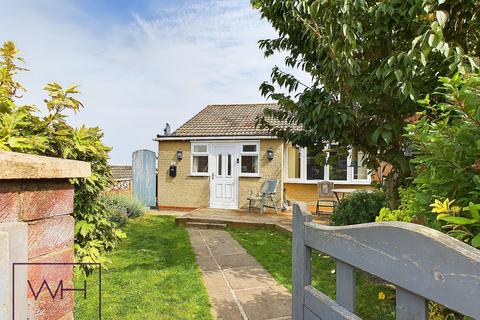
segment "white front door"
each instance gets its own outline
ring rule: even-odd
[[[237,147],[234,145],[214,145],[212,147],[212,165],[212,172],[210,172],[210,208],[238,208],[238,186],[237,153]]]

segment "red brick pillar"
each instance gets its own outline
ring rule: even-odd
[[[74,220],[72,216],[73,212],[73,200],[74,190],[68,179],[90,176],[90,164],[83,162],[28,155],[8,152],[0,152],[0,224],[18,222],[27,224],[27,253],[28,261],[15,261],[28,263],[26,272],[28,281],[26,297],[28,305],[27,313],[30,319],[73,319],[73,292],[66,292],[61,300],[60,293],[54,299],[45,287],[38,296],[42,282],[46,281],[55,292],[61,280],[65,288],[72,288],[72,265],[56,265],[51,263],[73,263]]]

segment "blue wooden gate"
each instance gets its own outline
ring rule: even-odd
[[[133,197],[137,199],[147,206],[152,207],[156,207],[156,156],[155,152],[148,150],[137,150],[132,155],[132,191]]]

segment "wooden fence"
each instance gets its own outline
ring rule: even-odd
[[[312,217],[303,204],[294,204],[293,239],[293,319],[326,320],[349,319],[360,319],[355,313],[355,269],[363,270],[396,286],[396,320],[423,320],[428,318],[427,311],[428,301],[434,301],[464,315],[480,320],[480,251],[438,231],[420,225],[398,222],[373,223],[338,227],[320,225],[312,222]],[[311,252],[313,248],[336,259],[336,302],[311,286]]]

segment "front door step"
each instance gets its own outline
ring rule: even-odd
[[[225,224],[217,223],[213,223],[195,222],[188,222],[187,221],[186,226],[191,228],[210,229],[224,229],[228,226]]]

